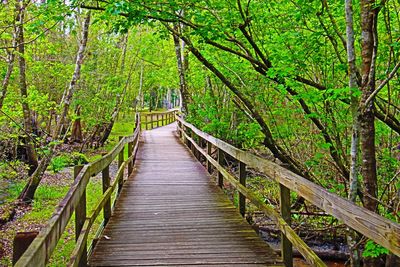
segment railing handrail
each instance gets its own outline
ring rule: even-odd
[[[277,182],[281,185],[295,192],[314,205],[340,220],[345,224],[379,244],[386,248],[397,256],[400,256],[400,224],[396,223],[373,212],[357,205],[335,194],[328,191],[322,187],[288,170],[273,162],[237,148],[198,129],[178,116],[175,117],[181,128],[187,128],[199,137],[226,153],[240,162],[263,173]],[[185,133],[186,137],[190,139],[192,144],[203,151],[200,151],[208,160],[215,161],[211,163],[221,172],[223,168],[218,162],[213,159],[199,146],[195,142],[192,137]],[[233,184],[243,194],[247,193],[245,187],[240,189],[241,183]],[[227,171],[223,176],[231,176]]]
[[[176,109],[169,109],[171,110],[163,111],[153,111],[149,113],[143,113],[140,115],[144,117],[144,118],[143,122],[145,131],[146,130],[150,130],[164,125],[173,122],[175,119],[175,114],[180,110]],[[161,120],[160,118],[161,115]],[[155,126],[153,125],[156,124]]]
[[[108,153],[100,159],[84,166],[76,177],[65,197],[59,204],[45,228],[42,229],[24,253],[16,263],[15,266],[45,266],[63,233],[73,213],[84,197],[86,206],[85,190],[91,177],[96,175],[108,168],[111,162],[116,158],[122,154],[122,162],[119,162],[119,168],[114,183],[105,191],[97,206],[92,212],[93,217],[83,218],[82,230],[77,233],[79,237],[77,241],[80,246],[78,250],[73,253],[74,257],[71,261],[69,265],[75,266],[79,265],[80,257],[85,252],[83,242],[79,243],[79,240],[83,238],[85,244],[88,232],[87,226],[93,224],[95,218],[105,206],[105,202],[110,201],[111,194],[123,179],[123,171],[128,164],[130,169],[135,159],[138,146],[141,129],[140,124],[140,116],[137,112],[136,117],[134,133],[128,136],[122,137],[116,146]],[[123,162],[123,151],[126,144],[131,145],[127,147],[131,154],[127,160]]]

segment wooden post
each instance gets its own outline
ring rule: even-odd
[[[124,147],[123,147],[118,156],[118,169],[120,168],[124,161]],[[123,177],[119,180],[118,185],[118,194],[120,193],[122,189],[123,183]],[[123,137],[121,136],[119,136],[119,141],[121,141]],[[123,176],[123,172],[122,175]]]
[[[39,233],[38,231],[34,231],[30,232],[17,232],[14,238],[13,243],[13,248],[12,263],[13,267],[15,264],[25,252],[36,237]]]
[[[186,126],[184,126],[186,131],[187,131],[186,133],[188,137],[191,137],[191,129],[186,128]],[[191,149],[191,144],[189,140],[187,138],[186,140],[186,144],[189,149]]]
[[[223,153],[222,149],[218,148],[218,161],[219,165],[223,166],[224,152]],[[223,186],[223,176],[221,172],[218,172],[218,178],[217,182],[218,186],[222,188]]]
[[[156,116],[157,122],[157,127],[159,127],[159,121],[160,123],[159,116],[160,115],[158,112]]]
[[[132,155],[133,151],[133,142],[129,142],[128,145],[128,157],[129,159]],[[128,177],[130,176],[133,170],[133,163],[134,162],[130,161],[128,163]]]
[[[246,164],[242,162],[239,162],[239,183],[246,187]],[[240,213],[243,217],[245,216],[246,208],[246,199],[244,195],[239,192],[239,200],[238,198],[239,208]]]
[[[85,189],[81,198],[76,208],[75,209],[75,232],[76,242],[78,239],[86,219],[86,189]],[[85,246],[78,266],[82,267],[83,266],[87,266],[87,246]],[[74,167],[74,180],[79,174],[79,173],[83,167],[83,165],[79,165]]]
[[[284,220],[290,225],[291,225],[291,220],[290,199],[290,190],[286,187],[284,185],[280,184],[280,205],[281,215]],[[284,263],[286,267],[292,267],[293,265],[293,254],[292,245],[285,235],[281,231],[281,252],[283,263]]]
[[[193,141],[191,144],[191,150],[194,156],[197,158],[196,153],[196,149],[194,144],[193,143],[195,143],[195,137],[194,139],[195,135],[194,133],[191,129],[190,134],[190,136]]]
[[[151,122],[150,126],[150,130],[153,129],[153,114],[150,113],[150,122]]]
[[[102,170],[102,185],[103,193],[110,187],[111,183],[111,181],[109,171],[109,165]],[[107,224],[111,216],[111,197],[105,204],[103,209],[105,225]]]
[[[207,141],[207,153],[210,157],[211,155],[212,145],[211,143]],[[212,165],[210,161],[208,159],[207,161],[207,169],[209,174],[213,173],[212,172]]]

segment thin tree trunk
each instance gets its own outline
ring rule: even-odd
[[[24,124],[25,132],[29,135],[25,139],[26,154],[27,156],[29,167],[29,176],[34,172],[38,165],[38,161],[37,157],[36,152],[33,145],[33,140],[29,140],[32,136],[32,122],[31,113],[30,109],[29,104],[26,100],[28,96],[27,88],[26,75],[25,47],[24,32],[24,20],[25,10],[26,6],[23,0],[19,0],[16,4],[17,18],[16,20],[17,24],[16,30],[18,58],[19,68],[19,83],[20,91],[22,99],[22,108],[23,112]]]
[[[10,52],[9,53],[7,65],[7,70],[4,78],[3,78],[1,91],[0,94],[0,110],[1,110],[3,106],[4,100],[6,96],[9,83],[14,67],[15,55],[14,50]],[[16,38],[17,40],[16,33],[16,26],[14,26],[13,40],[12,45],[14,47],[18,46],[17,45]]]
[[[70,142],[74,142],[81,143],[83,139],[82,132],[82,128],[80,116],[80,106],[78,106],[75,113],[77,117],[73,123],[72,131],[71,136]]]
[[[57,122],[55,130],[53,134],[53,139],[57,139],[60,135],[67,116],[72,99],[78,80],[80,79],[81,67],[83,63],[85,50],[87,45],[90,20],[91,15],[89,11],[84,21],[82,32],[82,38],[80,42],[79,48],[76,59],[75,65],[75,69],[73,74],[68,88],[63,97],[62,101],[62,111]]]
[[[359,112],[360,134],[362,163],[361,170],[365,190],[364,199],[364,207],[372,211],[376,211],[377,207],[377,176],[376,165],[375,142],[375,131],[373,101],[365,104],[371,94],[375,89],[375,65],[378,41],[376,31],[378,13],[374,8],[375,0],[360,0],[361,10],[361,52],[362,62],[361,73],[362,77],[361,90],[362,91]],[[364,262],[366,266],[377,266],[377,260],[368,257]]]
[[[345,0],[346,27],[347,43],[347,55],[349,78],[349,87],[352,94],[351,100],[352,124],[352,134],[350,155],[351,155],[350,165],[349,182],[350,182],[349,197],[350,201],[356,202],[357,192],[359,188],[358,183],[358,170],[357,166],[359,145],[359,134],[358,111],[358,98],[354,96],[354,90],[358,88],[357,83],[356,55],[354,43],[353,11],[352,4],[352,0]],[[356,232],[349,228],[347,230],[347,242],[351,252],[350,255],[351,266],[356,267],[360,266],[360,253],[356,246],[358,241]]]
[[[184,62],[184,56],[182,52],[182,48],[180,39],[178,35],[174,34],[173,33],[173,37],[177,62],[179,76],[180,84],[181,105],[182,111],[185,115],[188,111],[188,109],[187,105],[189,100],[189,96],[187,88],[185,73]],[[177,23],[174,27],[174,30],[177,31],[179,30],[179,26]]]
[[[139,86],[139,105],[142,110],[144,107],[144,101],[143,84],[144,69],[144,65],[142,60],[141,65],[140,75]]]

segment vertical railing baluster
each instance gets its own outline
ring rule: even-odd
[[[79,201],[78,205],[76,206],[75,213],[75,232],[76,242],[78,239],[86,219],[86,188],[83,192],[82,196]],[[87,246],[85,245],[83,249],[82,255],[80,260],[79,261],[79,267],[87,266]],[[81,166],[75,166],[74,169],[74,180],[78,176],[80,171],[82,170],[83,166],[79,165]]]
[[[118,158],[118,170],[121,167],[124,161],[124,146],[119,153]],[[121,192],[123,184],[123,171],[122,174],[121,174],[122,176],[120,180],[119,178],[118,184],[118,195]],[[119,136],[119,141],[120,141],[124,138],[121,136]],[[117,177],[118,180],[119,177]]]
[[[107,165],[102,171],[102,187],[103,193],[105,193],[107,189],[111,186],[111,182],[109,170],[109,165]],[[103,209],[105,225],[107,224],[111,216],[111,196],[110,198],[105,204]]]
[[[223,166],[224,156],[224,151],[223,153],[222,149],[218,148],[218,162],[221,167]],[[222,188],[223,186],[223,176],[221,172],[218,172],[218,180],[217,182],[218,186]]]
[[[212,145],[211,143],[207,141],[207,156],[208,154],[211,158],[212,150]],[[212,165],[210,161],[208,159],[207,162],[207,170],[210,175],[212,172]]]
[[[286,187],[284,185],[280,184],[280,209],[282,218],[290,225],[291,223],[290,190]],[[292,244],[284,234],[285,233],[281,232],[281,252],[283,263],[284,263],[286,267],[292,267],[293,265],[293,255]]]
[[[128,159],[132,156],[133,150],[133,142],[129,142],[128,145]],[[130,176],[133,170],[133,164],[131,160],[128,163],[128,177]]]
[[[246,164],[240,161],[239,162],[239,180],[240,184],[246,187]],[[239,191],[238,202],[239,206],[239,210],[240,214],[244,217],[245,216],[246,208],[246,200],[245,196],[241,193]]]

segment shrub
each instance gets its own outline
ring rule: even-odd
[[[51,161],[49,166],[52,171],[56,173],[60,171],[64,168],[70,165],[70,159],[65,155],[59,155],[61,156],[54,157]]]

